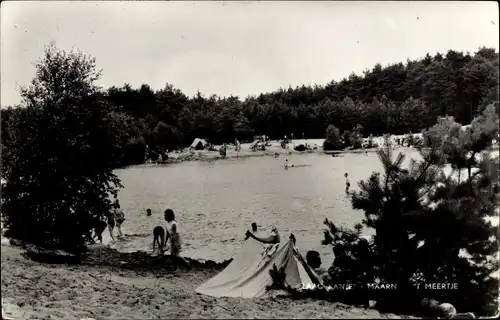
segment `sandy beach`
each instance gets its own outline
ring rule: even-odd
[[[187,161],[212,161],[224,159],[248,158],[253,157],[297,155],[307,153],[344,154],[357,154],[369,152],[370,153],[378,151],[379,147],[371,148],[367,149],[363,148],[359,149],[347,149],[332,151],[324,151],[323,146],[324,139],[296,139],[291,142],[287,149],[283,149],[278,141],[270,141],[270,145],[264,151],[260,150],[252,151],[250,147],[251,143],[242,143],[240,152],[236,152],[233,146],[229,146],[227,150],[226,157],[222,158],[219,153],[220,144],[213,147],[218,151],[198,150],[190,150],[187,148],[181,151],[171,152],[167,153],[168,159],[163,161],[159,161],[154,163],[146,163],[139,166],[148,166],[160,164],[164,164],[177,163]],[[374,137],[373,140],[378,146],[384,146],[384,137]],[[301,145],[307,145],[312,149],[304,151],[298,151],[294,150],[295,147]],[[417,150],[413,147],[404,147],[400,146],[394,149],[401,153],[407,150]],[[393,135],[390,139],[403,139],[406,135]],[[492,148],[493,153],[498,152],[498,143],[495,142]],[[422,138],[422,134],[414,134],[417,138]]]
[[[297,155],[307,153],[325,153],[329,154],[334,153],[338,154],[349,153],[354,153],[375,152],[378,148],[346,150],[330,151],[324,151],[322,147],[324,139],[297,139],[290,143],[288,149],[283,149],[278,141],[271,141],[269,146],[267,146],[265,151],[260,150],[252,151],[250,147],[251,143],[241,143],[241,150],[237,153],[232,145],[228,147],[225,159],[248,158],[253,157]],[[198,150],[193,150],[185,149],[181,151],[171,152],[167,153],[169,159],[151,163],[146,163],[139,166],[148,166],[160,164],[164,164],[177,163],[187,161],[213,161],[223,159],[219,153],[220,144],[213,147],[218,151]],[[302,144],[310,146],[312,150],[300,151],[294,150],[295,146],[298,146]],[[380,144],[382,141],[382,137],[376,137],[375,141]]]
[[[145,254],[123,254],[106,248],[96,249],[79,265],[47,264],[33,261],[23,257],[21,248],[3,244],[1,253],[2,271],[2,295],[4,311],[6,315],[15,319],[120,319],[209,318],[342,318],[350,319],[373,318],[401,318],[392,314],[381,314],[377,311],[311,299],[295,300],[288,298],[263,299],[217,298],[196,294],[194,290],[199,285],[222,270],[226,264],[204,263],[194,263],[191,270],[173,268],[168,256],[154,259]]]
[[[294,145],[305,144],[305,141],[296,141],[292,144],[290,144],[288,149],[283,149],[280,144],[276,141],[271,142],[271,145],[266,147],[264,151],[260,150],[252,151],[250,147],[251,143],[245,143],[241,144],[241,150],[237,153],[232,146],[228,148],[225,159],[254,157],[279,155],[296,154],[318,152],[322,152],[322,141],[325,139],[316,139],[307,143],[311,146],[317,145],[317,149],[301,152],[294,150]],[[193,150],[189,151],[184,151],[179,153],[173,152],[168,153],[169,159],[165,162],[172,163],[194,160],[203,160],[208,161],[221,159],[219,151],[198,150]],[[217,150],[222,146],[214,146],[215,149]]]

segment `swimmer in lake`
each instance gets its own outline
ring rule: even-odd
[[[258,231],[258,228],[256,223],[254,221],[251,225],[252,229],[253,234],[254,233]]]
[[[344,174],[345,180],[345,190],[347,196],[349,194],[350,184],[348,177],[348,173],[346,173]]]

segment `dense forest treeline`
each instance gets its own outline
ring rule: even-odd
[[[372,134],[376,136],[386,133],[398,134],[418,132],[435,124],[440,116],[453,116],[460,124],[467,124],[490,103],[495,103],[498,111],[499,55],[493,48],[481,48],[473,55],[451,50],[445,54],[427,55],[421,59],[388,65],[384,67],[379,64],[359,75],[353,74],[339,82],[333,81],[323,86],[304,86],[279,90],[242,99],[235,97],[204,96],[199,93],[192,98],[168,83],[163,89],[155,91],[145,84],[136,90],[127,84],[121,87],[112,87],[97,94],[116,137],[118,155],[116,161],[119,166],[143,162],[146,148],[153,158],[165,151],[187,146],[197,137],[207,139],[213,143],[232,142],[236,137],[241,141],[251,140],[254,135],[265,134],[276,140],[292,133],[295,137],[324,138],[327,125],[334,125],[342,132],[356,129],[366,136]],[[18,108],[2,109],[2,146],[9,140],[8,123]]]

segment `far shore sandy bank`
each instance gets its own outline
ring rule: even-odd
[[[228,149],[225,157],[221,157],[219,151],[199,150],[187,150],[179,152],[172,152],[168,153],[168,159],[162,161],[152,162],[136,165],[133,167],[152,166],[179,163],[189,161],[210,161],[234,159],[242,159],[254,157],[263,157],[267,156],[276,157],[289,156],[316,153],[321,154],[335,155],[352,154],[360,154],[377,152],[378,148],[362,149],[350,149],[330,151],[323,151],[322,144],[323,139],[318,139],[309,141],[305,140],[298,140],[292,144],[287,149],[283,149],[277,142],[274,142],[263,151],[261,150],[254,151],[250,150],[250,144],[242,144],[240,152],[236,152],[232,147]],[[303,151],[298,151],[294,150],[294,146],[306,143],[315,149]],[[398,148],[397,151],[412,150],[416,150],[413,148]],[[217,150],[221,146],[214,146]]]
[[[225,157],[221,157],[219,151],[199,150],[188,150],[180,152],[172,152],[168,153],[168,159],[163,161],[151,162],[132,166],[135,167],[147,167],[168,164],[172,164],[191,161],[208,161],[227,160],[242,159],[256,157],[282,157],[307,154],[322,154],[334,156],[341,156],[351,154],[368,154],[375,153],[380,149],[379,147],[373,148],[334,150],[325,150],[316,144],[316,149],[303,151],[295,151],[292,144],[289,149],[283,149],[278,143],[274,143],[265,150],[250,151],[249,144],[243,144],[241,149],[238,153],[233,149],[228,149]],[[415,147],[398,147],[394,149],[395,152],[418,151]],[[498,154],[499,149],[498,145],[491,149],[493,155]],[[297,143],[295,145],[303,144],[303,142]],[[217,150],[220,146],[216,146]]]

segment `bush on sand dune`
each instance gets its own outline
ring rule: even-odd
[[[95,84],[100,75],[96,69],[94,59],[77,52],[63,52],[52,44],[46,48],[44,57],[36,64],[36,75],[29,87],[22,89],[23,107],[11,111],[7,125],[2,127],[2,148],[7,151],[2,165],[7,183],[2,189],[2,217],[8,230],[7,236],[49,248],[60,249],[75,253],[84,253],[96,218],[101,218],[109,214],[112,204],[110,195],[116,197],[120,182],[114,174],[117,141],[108,129],[111,125],[103,113]]]
[[[339,129],[332,125],[329,125],[326,131],[326,137],[323,144],[323,150],[327,151],[332,150],[340,150],[344,148],[342,141]]]

